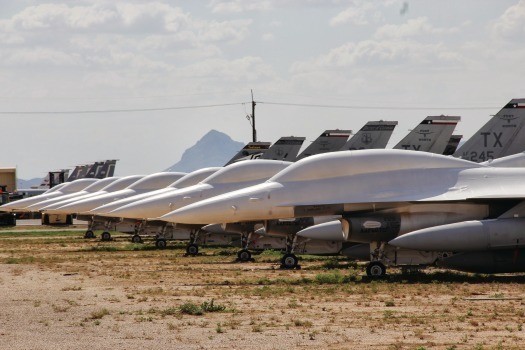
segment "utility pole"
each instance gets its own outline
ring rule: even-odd
[[[252,102],[252,113],[251,117],[252,121],[252,126],[253,142],[256,142],[257,140],[256,130],[255,121],[255,110],[256,102],[254,101],[253,94],[253,90],[251,90]]]

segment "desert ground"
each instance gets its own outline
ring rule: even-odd
[[[525,298],[524,275],[478,275],[432,269],[406,275],[392,268],[386,278],[375,280],[365,277],[363,265],[338,257],[303,256],[300,270],[279,270],[279,252],[267,251],[254,256],[255,262],[236,263],[236,248],[204,248],[198,257],[185,257],[184,243],[171,242],[167,250],[156,250],[151,242],[132,244],[126,236],[116,236],[112,242],[82,239],[83,230],[81,226],[57,228],[25,226],[0,230],[0,349],[279,349],[525,349]]]

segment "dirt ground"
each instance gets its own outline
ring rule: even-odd
[[[342,258],[305,256],[300,270],[279,270],[279,253],[267,252],[255,256],[255,262],[235,263],[235,248],[203,248],[200,257],[184,257],[184,245],[171,243],[168,250],[155,250],[151,242],[140,245],[131,244],[125,236],[110,242],[83,239],[79,231],[52,231],[24,227],[19,233],[0,232],[0,349],[272,349],[525,349],[525,292],[523,275],[481,276],[433,269],[409,275],[393,269],[386,279],[370,280],[364,276],[363,267]]]

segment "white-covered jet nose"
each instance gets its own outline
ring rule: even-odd
[[[150,218],[155,218],[171,211],[173,207],[172,202],[161,199],[156,200],[146,200],[137,202],[122,206],[108,213],[104,214],[108,216],[126,218],[139,218],[143,219]]]
[[[78,198],[76,197],[71,198],[59,201],[55,203],[40,208],[39,210],[43,212],[53,211],[53,213],[59,214],[58,209],[65,205],[73,203],[82,200],[93,197],[95,197],[100,194],[97,192],[93,193],[87,194]]]
[[[0,206],[0,211],[28,211],[24,209],[29,206],[37,203],[42,202],[48,199],[62,196],[63,194],[59,192],[54,192],[47,195],[41,195],[23,199],[9,203]]]
[[[293,207],[286,206],[286,207],[275,206],[267,191],[272,188],[267,183],[228,193],[214,197],[188,205],[164,215],[158,219],[176,223],[197,224],[228,223],[250,221],[257,221],[276,218],[282,218],[293,217]]]
[[[237,207],[233,205],[228,206],[221,203],[217,203],[209,200],[205,200],[181,208],[161,216],[159,219],[165,221],[177,223],[192,224],[208,224],[220,222],[228,222],[241,221],[237,220],[232,221],[229,219],[225,219],[235,216],[235,212],[237,211]]]
[[[121,199],[95,208],[89,212],[94,214],[113,217],[124,217],[117,215],[111,214],[111,212],[122,207],[159,195],[170,192],[173,192],[175,189],[171,187],[168,187],[157,190],[149,192],[136,195],[126,198]],[[128,218],[143,218],[141,217],[125,217]]]
[[[90,211],[93,207],[94,206],[86,202],[80,201],[62,206],[53,210],[49,210],[50,213],[65,214],[82,213],[86,213]]]

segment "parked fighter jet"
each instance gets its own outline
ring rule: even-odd
[[[358,260],[370,260],[370,244],[348,246],[352,242],[341,241],[341,221],[326,223],[303,230],[316,222],[325,222],[327,217],[317,217],[315,218],[303,218],[292,220],[270,220],[266,222],[266,229],[260,229],[255,232],[265,236],[257,240],[257,247],[268,246],[276,240],[272,236],[287,236],[286,245],[286,253],[282,260],[282,267],[293,268],[297,262],[294,251],[299,252],[331,254],[341,253]],[[521,142],[524,138],[517,138],[521,131],[516,129],[516,125],[522,127],[522,113],[514,108],[519,108],[520,100],[513,100],[508,104],[475,134],[469,141],[467,147],[463,147],[464,153],[482,155],[480,159],[485,159],[487,154],[492,158],[495,153],[498,157],[507,154],[508,150],[525,149],[525,145]],[[491,160],[487,163],[492,166],[505,167],[525,166],[524,154],[513,156],[508,156],[503,159]],[[497,135],[496,139],[506,141],[500,142],[495,142],[499,152],[491,151],[487,153],[487,146],[495,146],[491,143],[487,143],[488,135]],[[222,226],[214,225],[207,229],[217,230],[225,226],[229,229],[237,224],[228,224]],[[502,115],[511,116],[514,121],[513,125],[508,125],[508,118],[502,118]],[[275,245],[271,248],[283,249],[285,247]],[[324,238],[324,242],[320,242],[320,238]],[[296,237],[293,232],[298,232]]]
[[[206,239],[216,245],[219,238],[225,241],[228,232],[241,235],[242,249],[239,253],[239,260],[252,258],[249,249],[269,249],[284,249],[285,253],[281,260],[281,266],[285,268],[293,268],[297,267],[298,260],[294,253],[298,252],[311,254],[328,253],[336,254],[342,249],[328,241],[322,241],[302,240],[296,236],[297,232],[309,226],[335,219],[337,218],[329,215],[328,217],[275,220],[267,221],[265,228],[257,228],[259,223],[255,222],[250,224],[246,223],[207,226],[208,233]],[[398,149],[410,149],[434,153],[443,153],[448,145],[452,133],[461,117],[449,116],[428,116],[420,123],[393,148]],[[359,133],[350,139],[343,149],[353,149],[347,145],[355,138],[360,141],[367,135],[372,138],[371,130],[378,132],[386,127],[391,132],[396,123],[385,124],[385,122],[369,122]],[[373,143],[369,143],[368,147],[375,148]],[[367,128],[361,137],[357,135]]]
[[[72,193],[77,192],[85,188],[91,184],[97,181],[97,179],[80,179],[72,182],[64,183],[60,184],[48,190],[44,193],[37,196],[27,198],[19,200],[9,203],[0,206],[0,211],[24,211],[24,208],[35,203],[48,199],[62,196],[68,194]]]
[[[54,198],[46,199],[31,205],[25,206],[24,211],[37,212],[43,208],[59,202],[74,199],[72,200],[77,200],[84,196],[93,194],[94,195],[105,187],[114,182],[120,179],[120,177],[108,177],[94,182],[85,188],[80,191]]]
[[[137,219],[129,220],[125,218],[118,218],[102,215],[106,212],[134,201],[142,200],[149,197],[172,191],[177,189],[196,184],[219,169],[218,167],[200,169],[185,176],[165,187],[149,191],[131,194],[128,188],[127,193],[111,194],[111,201],[108,202],[108,196],[96,197],[99,199],[91,198],[80,203],[71,204],[67,207],[58,208],[57,204],[51,207],[42,208],[45,210],[53,210],[71,211],[74,204],[78,211],[82,203],[82,210],[89,210],[90,216],[82,216],[89,217],[90,226],[85,236],[88,237],[94,237],[93,230],[99,223],[103,223],[104,231],[102,235],[102,240],[107,240],[111,239],[111,235],[109,231],[112,224],[114,230],[126,233],[134,233],[132,241],[137,243],[141,241],[140,234],[145,232],[148,227],[147,223],[143,220],[137,221]],[[301,146],[304,141],[304,137],[282,137],[274,144],[268,148],[269,143],[261,142],[252,142],[243,148],[243,150],[233,157],[228,163],[236,163],[244,159],[295,159]],[[158,187],[160,183],[156,182],[154,187]],[[96,206],[98,210],[93,210]]]
[[[524,113],[518,109],[524,101],[522,100],[513,100],[508,104],[477,133],[462,149],[466,154],[475,155],[473,154],[481,155],[482,160],[487,158],[487,151],[483,151],[483,147],[491,146],[495,146],[496,149],[501,148],[497,155],[505,154],[504,152],[512,148],[510,143],[519,139],[519,132],[521,128]],[[327,224],[300,232],[299,234],[309,237],[316,238],[324,238],[333,239],[333,236],[326,237],[331,233],[337,236],[341,237],[341,224],[339,223],[338,229],[330,230],[326,228]],[[492,164],[502,166],[515,166],[520,162],[511,159],[511,163],[507,160],[501,161],[494,161]],[[495,140],[493,144],[488,143],[489,136],[493,136]],[[494,150],[490,150],[489,159],[494,154]],[[377,272],[377,268],[370,269],[371,273]],[[508,120],[515,122],[509,126]],[[482,147],[480,152],[480,148],[477,149],[473,147]],[[418,252],[416,256],[422,256]],[[460,263],[465,263],[462,259]],[[380,272],[385,270],[381,268]]]
[[[105,215],[112,210],[116,209],[116,205],[124,206],[135,201],[143,201],[150,197],[159,195],[161,193],[165,195],[169,192],[189,186],[194,185],[205,178],[198,174],[205,174],[201,172],[184,182],[178,182],[169,186],[170,188],[165,191],[161,190],[151,192],[151,195],[142,195],[138,197],[133,196],[124,200],[120,200],[89,211],[101,221],[104,217],[108,218],[107,222],[115,222],[115,215]],[[265,152],[253,157],[247,159],[259,159],[263,160],[274,159],[295,159],[301,146],[304,141],[304,137],[282,137]],[[144,220],[148,217],[140,214],[136,217],[132,216],[119,218],[120,221],[130,221],[131,218],[133,222],[140,222],[134,231],[125,233],[134,233],[132,241],[137,242],[141,241],[140,235],[144,233],[146,229],[152,226],[156,227],[159,225],[151,225],[159,223],[148,223]],[[332,137],[327,131],[311,145],[310,149],[316,150],[321,148],[330,150],[334,143],[327,140]],[[156,242],[159,247],[165,245],[165,240],[161,240]],[[166,228],[164,222],[160,224],[164,233]],[[107,238],[110,232],[103,232]],[[208,173],[209,176],[218,169]],[[232,164],[231,160],[226,164]],[[259,176],[254,173],[254,177]],[[161,215],[163,212],[155,216]],[[349,133],[345,136],[348,137]]]
[[[153,218],[168,212],[185,205],[223,193],[262,182],[268,179],[292,163],[288,162],[260,159],[262,160],[241,162],[231,164],[221,169],[199,183],[188,187],[179,189],[131,203],[107,213],[102,213],[99,215],[141,219]],[[186,235],[190,240],[190,234],[194,234],[192,226]],[[95,209],[96,213],[101,209]],[[191,247],[189,253],[192,254]],[[165,238],[161,238],[165,242]]]
[[[489,160],[483,163],[495,167],[525,167],[524,153],[513,155],[515,152],[524,151],[525,147],[523,141],[525,138],[523,127],[525,123],[525,99],[513,99],[507,104],[462,146],[454,155],[459,156],[475,161]],[[327,237],[337,235],[341,232],[341,223],[337,222],[327,223],[321,226],[309,228],[298,233],[298,235],[310,239],[317,237]],[[343,249],[341,253],[355,259],[362,260],[369,260],[370,252],[367,255],[363,246],[354,246]],[[423,252],[414,252],[419,258],[425,254],[432,260],[436,255],[429,255]],[[447,260],[447,266],[452,266],[453,259]],[[400,240],[395,244],[400,244],[406,240]],[[369,245],[366,244],[368,252],[370,250]],[[475,253],[485,256],[484,253]],[[493,159],[499,157],[505,157],[494,160]],[[371,253],[374,254],[374,248]],[[460,265],[464,264],[463,260]]]
[[[287,168],[264,183],[218,196],[189,205],[165,215],[159,219],[185,224],[254,221],[300,217],[339,215],[343,216],[341,236],[355,242],[380,242],[374,261],[369,264],[367,272],[372,275],[384,274],[386,270],[383,263],[414,264],[424,259],[412,252],[404,256],[400,250],[384,250],[384,243],[401,234],[423,228],[469,220],[484,220],[498,217],[513,208],[519,213],[523,205],[515,206],[525,198],[525,188],[521,180],[525,174],[525,168],[496,168],[459,159],[425,153],[391,150],[371,150],[364,152],[354,151],[333,153],[310,157]],[[516,219],[516,226],[522,222]]]
[[[82,193],[79,191],[72,194],[66,198],[58,198],[52,203],[45,203],[39,202],[30,209],[35,211],[48,212],[52,212],[56,214],[62,213],[67,214],[66,212],[59,212],[57,209],[64,205],[72,203],[76,201],[85,199],[104,194],[121,190],[144,177],[144,175],[131,175],[133,176],[118,177],[114,180],[110,180],[102,179],[94,183],[97,183],[103,180],[104,187],[103,187],[97,191],[89,193]],[[112,177],[107,179],[113,179]]]
[[[101,191],[97,194],[85,199],[77,200],[64,206],[62,201],[53,205],[58,208],[51,211],[45,207],[42,209],[52,213],[69,214],[77,214],[78,218],[84,217],[90,221],[90,227],[94,225],[92,216],[88,214],[90,210],[96,207],[116,201],[120,199],[149,192],[166,187],[182,177],[187,173],[173,172],[161,172],[142,177],[142,176],[124,189],[110,192]],[[102,240],[111,240],[110,232],[104,232],[102,236]],[[112,222],[107,222],[108,227]],[[89,228],[87,230],[93,230]]]
[[[105,215],[113,210],[132,203],[166,193],[171,192],[197,184],[209,176],[221,169],[221,167],[210,167],[194,171],[184,176],[170,185],[164,188],[118,200],[93,209],[89,212],[92,216],[93,227],[99,222],[103,222],[103,228],[107,230],[103,233],[103,237],[110,238],[108,230],[109,225],[114,224],[113,231],[119,231],[125,233],[133,233],[131,240],[135,243],[142,243],[141,235],[150,229],[157,230],[159,225],[152,225],[145,220],[134,218],[127,218],[109,215]],[[92,232],[88,234],[92,236]],[[156,231],[151,232],[156,234]]]
[[[269,178],[289,163],[267,163],[252,164],[246,163],[233,166],[228,166],[197,185],[176,191],[141,200],[124,206],[108,213],[106,208],[96,208],[93,212],[103,215],[142,219],[157,217],[179,207],[207,197],[247,185],[248,181],[254,183],[261,182]],[[341,130],[333,131],[327,130],[302,153],[303,157],[315,152],[328,152],[336,150],[346,141],[350,132]],[[353,137],[362,137],[357,140],[362,142],[362,138],[366,138],[368,145],[372,147],[378,143],[386,144],[397,122],[370,122]],[[179,237],[185,235],[190,241],[188,248],[188,254],[195,254],[199,251],[195,243],[200,227],[191,227],[189,231],[179,233]],[[163,230],[163,234],[159,236],[156,243],[158,247],[164,247],[166,243],[166,235]],[[357,147],[359,143],[354,143],[348,145]]]

